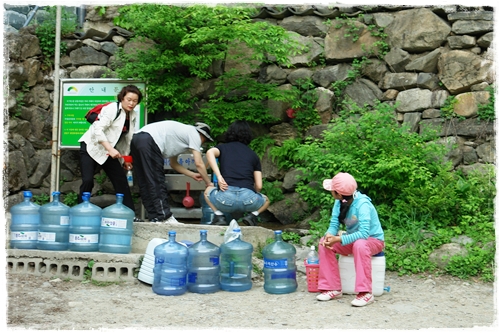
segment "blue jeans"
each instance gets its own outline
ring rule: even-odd
[[[265,201],[265,196],[261,194],[246,188],[242,188],[233,186],[229,186],[226,191],[221,191],[215,188],[210,192],[209,197],[210,202],[220,211],[229,213],[238,212],[249,212],[256,211],[264,205]]]

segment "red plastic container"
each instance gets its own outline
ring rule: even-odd
[[[319,265],[320,264],[308,264],[306,259],[304,259],[304,263],[306,268],[306,273],[308,289],[309,292],[319,292],[318,285]]]

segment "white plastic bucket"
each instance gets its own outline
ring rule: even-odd
[[[354,266],[354,257],[351,255],[347,256],[339,255],[339,259],[338,261],[339,267],[342,286],[342,292],[346,294],[358,294],[354,291],[355,287],[355,282],[356,274]],[[385,271],[385,255],[382,255],[377,256],[373,256],[371,261],[372,263],[372,292],[374,296],[378,296],[382,295],[384,291]]]

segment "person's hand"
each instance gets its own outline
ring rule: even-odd
[[[327,248],[332,249],[333,244],[336,242],[336,236],[332,236],[334,235],[327,234],[323,239],[323,240],[324,241],[319,244]]]
[[[192,178],[197,181],[202,181],[203,179],[204,178],[200,175],[202,174],[197,173],[193,173],[191,177]]]
[[[133,167],[132,163],[128,162],[124,162],[123,167],[126,170],[131,170]]]
[[[218,177],[219,190],[224,191],[228,189],[228,185],[224,178],[222,176]]]
[[[119,151],[114,148],[111,148],[113,149],[108,150],[108,155],[114,159],[119,158],[123,157],[122,156]]]

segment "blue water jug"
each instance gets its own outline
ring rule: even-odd
[[[69,246],[69,215],[70,207],[61,202],[60,201],[60,192],[56,191],[52,193],[53,200],[50,202],[40,207],[40,223],[38,231],[38,235],[37,248],[41,250],[51,250],[60,251],[68,250]]]
[[[37,243],[38,231],[40,220],[40,206],[32,201],[32,191],[24,191],[23,194],[24,198],[22,202],[11,207],[10,212],[11,213],[10,236],[10,247],[14,249],[37,249]]]
[[[213,293],[220,290],[220,284],[219,280],[220,268],[219,262],[220,256],[220,248],[207,240],[207,230],[200,230],[200,240],[188,248],[187,271],[187,287],[190,292],[199,293]]]
[[[252,271],[252,261],[253,245],[241,239],[241,229],[233,229],[234,232],[239,234],[237,238],[227,243],[223,243],[220,247],[221,253],[220,259],[221,263],[220,284],[221,289],[225,291],[238,292],[245,291],[251,289],[252,285],[251,275]]]
[[[154,293],[159,295],[174,296],[184,294],[187,290],[187,264],[188,250],[187,246],[181,244],[175,241],[176,233],[175,231],[169,231],[169,236],[168,241],[155,247],[154,253],[155,261],[153,272],[154,278],[152,288]]]
[[[204,193],[203,191],[200,195],[199,199],[201,206],[202,215],[201,219],[200,224],[211,224],[213,219],[214,213],[212,209],[206,202]]]
[[[133,231],[133,223],[135,212],[123,204],[124,195],[120,193],[116,193],[116,203],[109,206],[103,209],[101,219],[99,241],[99,252],[117,253],[126,254],[131,253],[131,247]]]
[[[83,202],[70,208],[69,244],[69,250],[73,251],[86,252],[99,251],[99,238],[101,219],[102,209],[90,202],[90,193],[86,192],[82,196]]]
[[[267,293],[274,294],[284,294],[294,292],[297,288],[296,274],[297,268],[295,262],[295,258],[296,250],[294,246],[283,241],[281,230],[276,230],[274,242],[265,246],[262,252],[264,264],[264,289]]]

